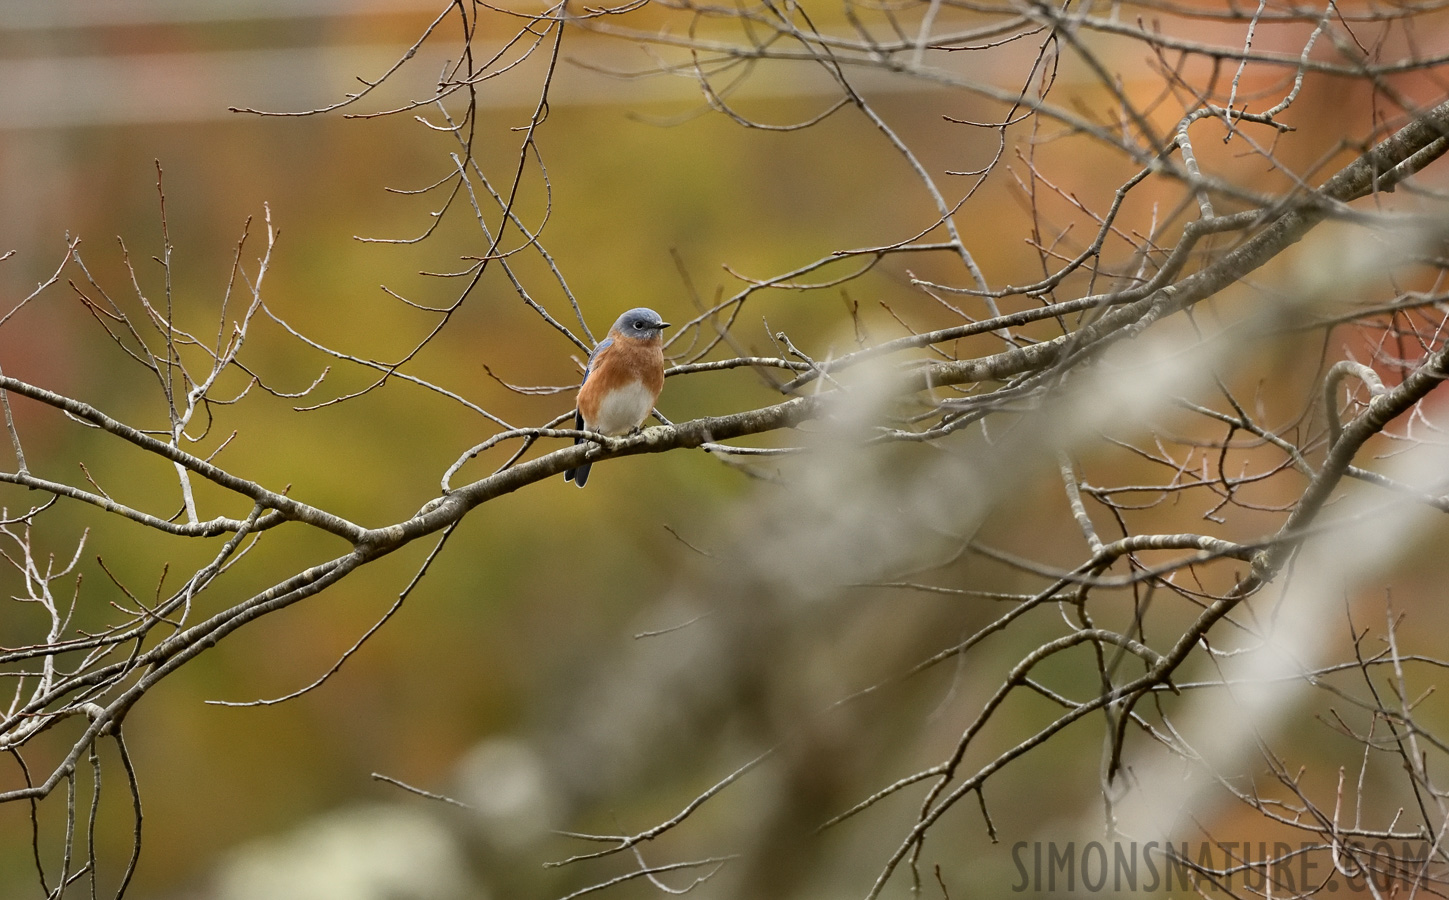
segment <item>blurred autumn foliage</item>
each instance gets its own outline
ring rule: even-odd
[[[0,192],[0,365],[29,472],[93,495],[44,508],[46,488],[11,478],[0,552],[49,572],[65,634],[51,634],[32,578],[6,567],[0,626],[1,725],[0,900],[91,891],[160,898],[564,896],[609,882],[617,896],[660,894],[652,879],[708,897],[951,896],[1047,889],[1022,861],[1045,845],[1179,841],[1207,895],[1293,895],[1353,882],[1356,844],[1380,840],[1423,866],[1369,883],[1442,887],[1444,711],[1434,693],[1444,652],[1442,378],[1446,17],[1439,4],[766,3],[725,8],[643,2],[615,9],[404,2],[260,2],[204,12],[155,0],[64,12],[25,0],[1,15]],[[45,665],[82,673],[105,654],[35,649],[147,619],[215,558],[253,506],[248,494],[195,478],[199,518],[229,517],[221,535],[180,538],[103,508],[94,497],[187,523],[174,460],[37,396],[32,385],[168,441],[167,359],[207,359],[257,297],[241,354],[221,371],[179,447],[268,492],[271,521],[185,614],[219,618],[334,559],[364,559],[347,579],[244,622],[122,707],[126,752],[86,732],[93,684],[26,706]],[[621,310],[644,304],[676,324],[661,443],[609,449],[584,492],[555,477],[572,434],[529,433],[466,462],[439,499],[442,473],[494,434],[563,421],[589,345]],[[163,669],[172,623],[105,652],[154,656],[115,683]],[[384,529],[439,518],[371,556]],[[768,427],[748,418],[799,401]],[[145,815],[138,844],[130,771]],[[60,771],[47,797],[20,795]],[[356,528],[316,527],[319,509]]]

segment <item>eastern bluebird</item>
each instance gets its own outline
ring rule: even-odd
[[[662,388],[664,368],[662,331],[668,326],[654,310],[642,307],[629,310],[619,317],[607,336],[591,354],[577,401],[576,425],[578,429],[618,436],[637,430],[653,409]],[[591,463],[565,470],[564,477],[582,488],[587,481]],[[575,438],[576,444],[587,439]]]

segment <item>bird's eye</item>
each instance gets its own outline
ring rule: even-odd
[[[643,330],[646,326],[646,322],[643,320],[635,320],[634,327],[639,330]]]

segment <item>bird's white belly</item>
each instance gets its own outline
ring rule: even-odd
[[[600,403],[596,420],[588,424],[590,429],[611,436],[622,435],[641,425],[652,410],[654,398],[642,382],[636,381],[606,394]]]

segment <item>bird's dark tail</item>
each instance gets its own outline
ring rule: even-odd
[[[566,470],[564,474],[566,481],[570,480],[575,482],[576,485],[581,488],[585,486],[589,473],[591,467],[591,463],[586,463],[576,468]]]
[[[572,481],[580,488],[584,487],[589,475],[591,463],[585,463],[580,466],[568,469],[564,473],[565,481]],[[584,430],[584,425],[581,413],[576,413],[575,425],[578,430]],[[583,442],[584,438],[575,438],[575,445]]]

